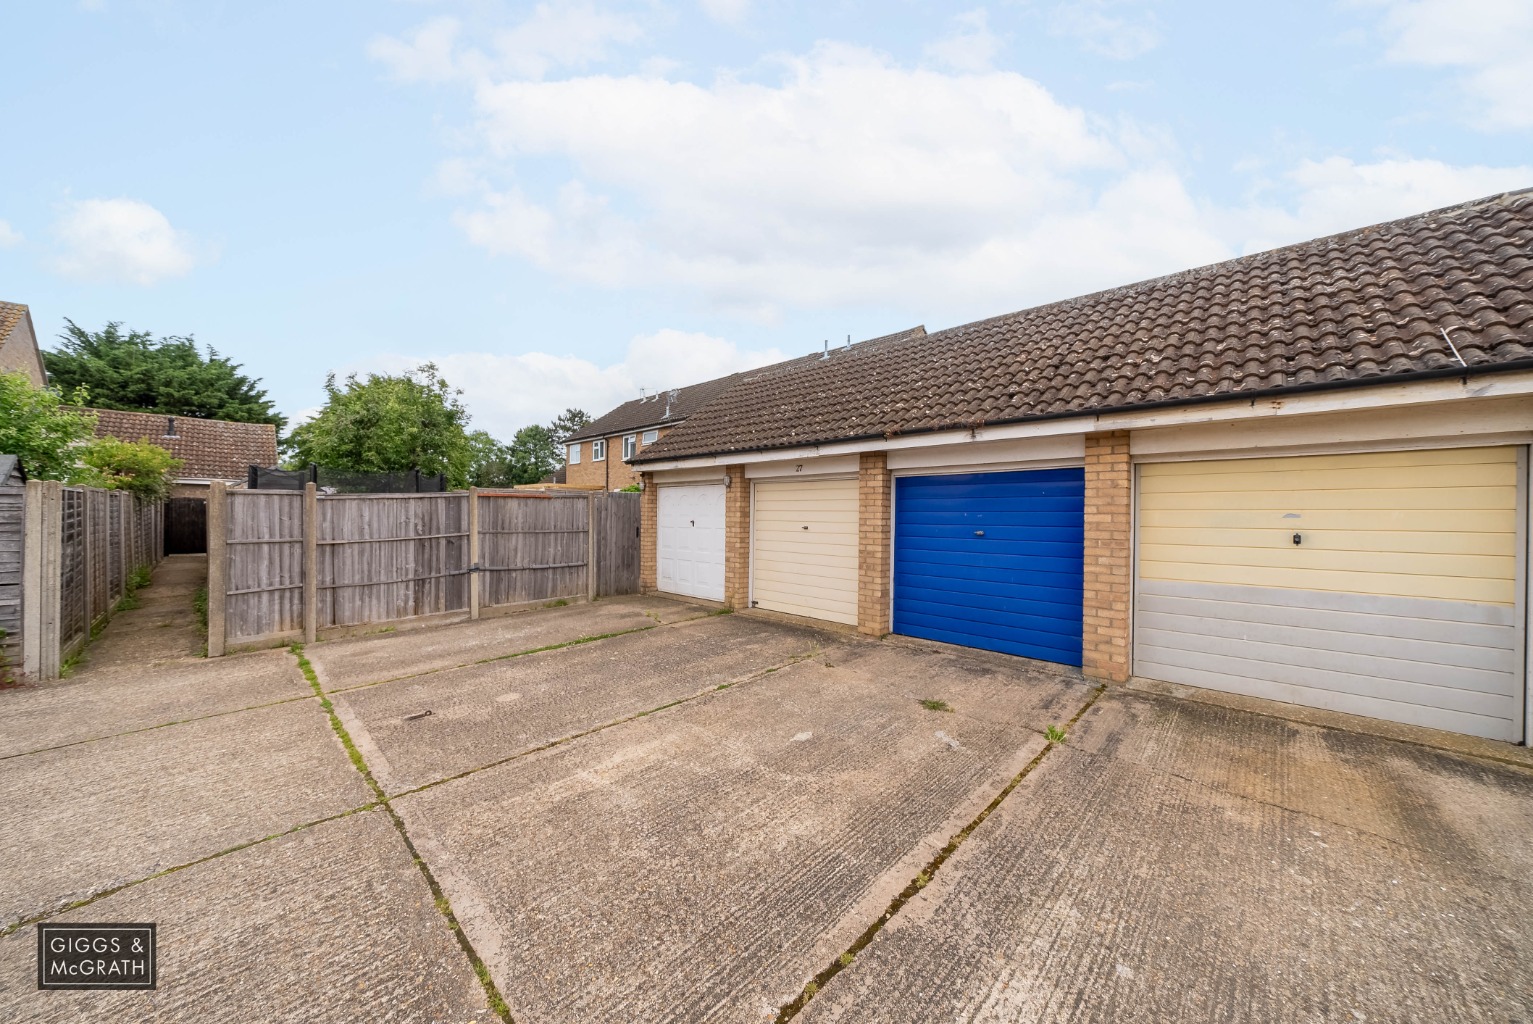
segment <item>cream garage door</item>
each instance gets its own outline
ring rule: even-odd
[[[752,604],[756,607],[849,624],[857,623],[858,537],[857,481],[849,480],[757,481],[753,488]]]
[[[1141,676],[1504,740],[1521,739],[1525,690],[1518,548],[1522,465],[1519,447],[1483,448],[1152,464],[1139,466],[1138,566],[1134,634],[1134,671]]]
[[[657,586],[660,591],[722,602],[725,595],[725,488],[720,484],[660,485],[657,496]]]

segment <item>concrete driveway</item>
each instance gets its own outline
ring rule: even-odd
[[[1133,690],[1100,691],[1069,671],[977,652],[860,638],[635,597],[458,625],[216,659],[174,658],[135,672],[103,665],[58,684],[0,693],[0,1021],[593,1021],[803,1021],[1533,1020],[1533,773],[1504,747],[1484,757]],[[36,921],[153,921],[159,923],[160,985],[154,993],[36,992]]]

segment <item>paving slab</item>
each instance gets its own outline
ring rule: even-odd
[[[810,654],[836,639],[817,631],[754,622],[725,615],[615,637],[592,643],[346,691],[334,697],[337,710],[381,785],[391,794],[495,762],[568,736],[679,700]]]
[[[57,682],[0,691],[0,758],[17,754],[313,695],[292,654],[286,650],[140,666],[131,671],[85,672]]]
[[[1522,840],[1533,827],[1533,776],[1521,770],[1430,755],[1271,719],[1110,692],[1084,716],[1066,745],[1056,747],[857,958],[811,1001],[799,1019],[805,1022],[1101,1022],[1528,1021],[1533,999],[1533,871]],[[1408,766],[1397,793],[1381,792],[1377,774]],[[1510,850],[1486,856],[1472,854],[1510,839]],[[1509,818],[1482,834],[1486,815]],[[1467,797],[1473,812],[1452,806]]]
[[[0,926],[41,914],[114,886],[367,803],[372,796],[336,739],[315,697],[301,701],[0,760],[0,891]]]
[[[421,853],[431,865],[519,1022],[767,1020],[840,950],[884,911],[889,901],[1044,745],[1037,731],[1071,702],[1081,707],[1093,689],[1064,673],[1010,679],[989,665],[936,656],[906,661],[862,643],[756,680],[394,801]],[[928,711],[917,699],[939,694],[955,711]]]
[[[0,1020],[59,1024],[152,1021],[162,1024],[230,1024],[398,1022],[405,1024],[489,1024],[496,1021],[467,960],[445,924],[396,830],[380,810],[329,822],[149,881],[58,917],[57,921],[158,923],[158,990],[150,992],[102,992],[36,991],[36,930],[26,927],[0,941]]]
[[[205,649],[205,633],[194,610],[194,596],[206,582],[207,559],[205,555],[172,555],[165,558],[153,571],[151,583],[136,594],[138,607],[121,611],[112,617],[102,634],[84,649],[78,672],[106,675],[136,675],[144,666],[200,656]]]
[[[470,664],[481,660],[508,655],[587,637],[622,632],[707,615],[707,611],[699,606],[658,598],[625,596],[555,608],[547,608],[456,624],[319,642],[308,646],[305,651],[324,689],[335,690]]]

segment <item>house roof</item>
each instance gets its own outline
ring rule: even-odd
[[[11,366],[14,370],[17,359],[16,353],[10,347],[17,344],[27,350],[21,359],[28,360],[35,368],[36,372],[32,377],[34,383],[41,385],[47,382],[47,371],[32,328],[28,307],[23,304],[0,301],[0,368]],[[19,330],[25,324],[25,331]]]
[[[833,359],[802,363],[713,403],[640,454],[636,462],[651,462],[1202,401],[1399,381],[1424,374],[1533,368],[1533,189],[1493,197],[899,341],[869,342],[834,354]]]
[[[13,476],[25,482],[26,478],[25,470],[17,455],[0,454],[0,486],[5,486],[10,484]]]
[[[5,340],[28,313],[28,307],[22,304],[0,301],[0,345]]]
[[[116,437],[128,441],[145,440],[166,449],[184,464],[176,473],[179,479],[208,479],[243,480],[251,463],[269,468],[277,463],[276,428],[271,424],[257,424],[118,410],[89,409],[96,417],[96,435]],[[175,436],[167,436],[168,422],[175,420]]]
[[[586,425],[564,440],[571,442],[630,433],[641,428],[677,425],[743,380],[752,379],[802,363],[819,360],[820,352],[756,369],[739,373],[629,401]],[[912,331],[924,333],[924,328],[918,327]],[[911,334],[909,330],[899,336]]]

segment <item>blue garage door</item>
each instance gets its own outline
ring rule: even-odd
[[[1084,509],[1084,470],[1079,468],[896,478],[893,629],[897,633],[1077,666],[1081,664]]]

